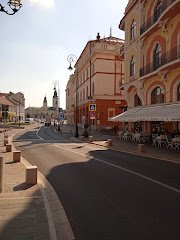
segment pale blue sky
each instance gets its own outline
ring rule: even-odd
[[[67,82],[71,73],[67,70],[68,67],[67,56],[73,52],[78,58],[88,41],[96,38],[98,31],[102,37],[109,36],[110,26],[112,27],[112,35],[120,38],[124,38],[124,34],[118,27],[120,20],[123,16],[128,0],[78,0],[74,1],[70,0],[24,0],[22,8],[13,17],[0,12],[0,22],[1,26],[0,37],[0,92],[16,92],[20,91],[24,93],[26,101],[26,107],[33,106],[41,107],[45,94],[49,105],[52,106],[53,84],[53,80],[58,80],[60,88],[60,106],[65,108],[65,90]],[[7,0],[0,0],[1,4],[6,5]]]

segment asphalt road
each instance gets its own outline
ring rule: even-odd
[[[74,233],[76,240],[137,240],[180,240],[180,165],[149,158],[108,150],[103,147],[85,143],[76,142],[70,138],[71,134],[66,134],[54,133],[50,128],[44,127],[36,134],[37,129],[31,130],[16,137],[14,144],[22,153],[23,157],[33,164],[37,165],[40,172],[46,176],[56,191],[64,207]]]

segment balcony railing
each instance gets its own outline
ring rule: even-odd
[[[140,70],[140,77],[141,77],[152,72],[156,70],[162,66],[166,64],[175,60],[180,59],[180,45],[178,46],[177,46],[169,51],[168,51],[161,56],[162,57],[157,60],[159,61],[155,61],[149,64],[144,67],[143,66]]]
[[[175,0],[164,0],[162,3],[161,7],[159,8],[157,12],[140,27],[140,34],[142,34],[143,33],[155,23],[163,13]]]

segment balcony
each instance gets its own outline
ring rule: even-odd
[[[175,0],[164,0],[162,3],[161,7],[159,8],[157,12],[140,27],[140,34],[142,34],[155,23],[157,22],[160,17],[164,12],[171,4],[175,2]]]
[[[159,68],[165,65],[178,59],[180,59],[180,45],[178,46],[177,46],[169,51],[168,51],[161,56],[161,60],[160,58],[159,61],[156,61],[149,64],[144,67],[143,66],[140,70],[140,77],[141,77],[147,74],[151,73],[155,71]]]

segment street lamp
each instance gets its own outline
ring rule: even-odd
[[[77,89],[78,73],[78,68],[75,70],[77,70],[77,74],[76,76],[77,78],[75,82],[75,100],[76,98],[75,103],[75,138],[78,138],[79,137],[78,128],[78,121],[77,117],[78,113],[78,105],[77,101],[78,103],[77,94]],[[69,63],[68,71],[69,70],[73,70],[73,68],[71,64],[76,61],[77,61],[77,57],[73,54],[69,54],[71,55],[68,55],[67,60]]]
[[[22,116],[21,112],[22,114],[22,111],[25,111],[21,108],[24,108],[24,102],[25,100],[24,95],[23,95],[19,93],[17,103],[18,101],[18,109],[17,107],[18,111],[16,111],[16,117],[18,112],[18,121],[20,127],[21,114]],[[22,121],[24,118],[25,117],[22,117]],[[15,101],[17,100],[15,99],[14,99]]]
[[[10,9],[14,12],[10,13],[6,10],[5,11],[5,7],[0,4],[0,11],[5,13],[9,15],[13,15],[22,7],[21,0],[9,0],[7,4],[8,4],[10,8]]]

